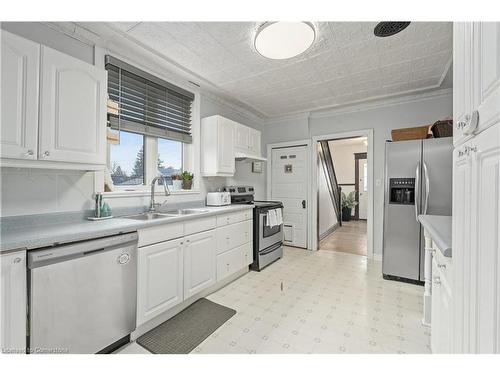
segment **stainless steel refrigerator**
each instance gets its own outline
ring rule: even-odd
[[[418,215],[422,214],[443,215],[451,215],[452,209],[452,156],[453,146],[451,137],[421,140],[386,142],[384,217],[383,262],[383,278],[424,283],[424,232],[418,220]]]

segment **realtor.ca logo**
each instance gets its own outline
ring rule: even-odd
[[[29,349],[23,348],[2,348],[2,354],[23,354],[27,353],[30,354],[65,354],[69,353],[69,349],[67,348],[27,348]]]

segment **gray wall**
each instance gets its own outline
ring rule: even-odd
[[[264,130],[264,143],[271,143],[311,138],[313,136],[367,129],[373,129],[374,137],[374,169],[373,177],[375,182],[374,191],[374,253],[380,255],[382,251],[383,229],[384,167],[385,141],[391,138],[391,130],[395,128],[401,128],[429,124],[446,117],[452,115],[452,92],[448,94],[409,102],[390,105],[382,107],[348,113],[332,114],[328,116],[320,117],[314,114],[308,119],[294,119],[268,125]]]

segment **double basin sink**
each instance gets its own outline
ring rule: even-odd
[[[209,212],[209,210],[199,209],[178,209],[176,210],[171,210],[163,212],[148,212],[131,216],[127,216],[126,218],[136,220],[147,221],[166,218],[169,217],[177,217],[181,216],[197,214]]]

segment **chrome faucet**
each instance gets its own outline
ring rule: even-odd
[[[158,176],[152,179],[151,186],[150,207],[149,211],[151,212],[155,212],[156,211],[156,207],[160,205],[160,204],[155,203],[155,186],[157,181],[161,180],[163,184],[165,193],[165,196],[169,196],[171,194],[167,185],[165,176]]]

